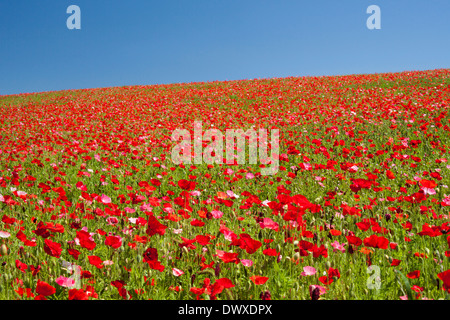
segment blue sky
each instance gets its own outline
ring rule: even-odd
[[[299,76],[336,75],[390,72],[450,68],[450,1],[446,0],[341,0],[292,1],[282,0],[166,0],[162,1],[144,0],[121,1],[113,0],[48,0],[32,1],[18,0],[12,1],[0,0],[0,95],[33,92],[132,85],[141,85]],[[367,7],[373,4],[381,8],[381,30],[370,30],[366,27]],[[71,5],[78,5],[81,10],[81,30],[70,30],[66,27],[67,9]]]

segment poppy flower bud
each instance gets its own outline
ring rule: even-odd
[[[298,240],[295,240],[293,243],[294,246],[298,246],[299,242]]]
[[[310,285],[310,292],[311,300],[319,300],[320,296],[320,291],[319,287],[315,287],[314,290]]]
[[[2,244],[0,248],[0,253],[2,256],[6,256],[8,253],[8,249],[6,245],[4,244]]]
[[[352,254],[354,253],[354,250],[352,245],[349,245],[348,250],[349,253]]]
[[[430,253],[430,252],[429,248],[425,247],[425,251],[428,256]]]
[[[318,237],[316,233],[314,233],[313,236],[313,241],[316,243],[318,241]]]
[[[390,213],[386,213],[388,214],[385,214],[385,217],[386,221],[389,221],[391,218],[392,217]]]
[[[189,251],[187,247],[185,246],[184,245],[182,249],[185,254],[188,254]]]
[[[301,253],[297,252],[293,255],[293,257],[295,260],[300,259],[300,254]]]
[[[328,259],[328,261],[326,261],[326,265],[327,269],[331,268],[331,263]]]
[[[271,300],[271,294],[269,290],[265,290],[267,291],[261,292],[260,297],[261,300]]]
[[[217,262],[215,268],[215,276],[218,277],[219,277],[221,270],[220,265],[221,264]]]

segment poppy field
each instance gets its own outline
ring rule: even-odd
[[[0,96],[0,300],[197,300],[401,300],[450,299],[450,69],[425,71],[324,77],[301,77],[73,90],[53,92]],[[279,130],[279,167],[274,175],[261,175],[262,163],[174,163],[170,155],[177,142],[172,139],[173,130],[185,129],[194,135],[194,121],[202,121],[203,128]]]

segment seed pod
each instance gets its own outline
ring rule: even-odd
[[[281,245],[279,244],[277,244],[276,248],[277,252],[281,252]]]
[[[2,244],[0,248],[0,253],[2,256],[6,256],[8,253],[8,249],[6,245],[4,244]]]
[[[435,250],[435,256],[439,258],[440,259],[441,258],[439,250]]]

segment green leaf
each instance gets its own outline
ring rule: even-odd
[[[408,279],[401,271],[397,270],[394,271],[398,274],[399,274],[400,278],[401,279],[404,286],[405,288],[406,286],[406,291],[408,299],[409,300],[415,300],[415,298],[412,292],[410,283]]]

